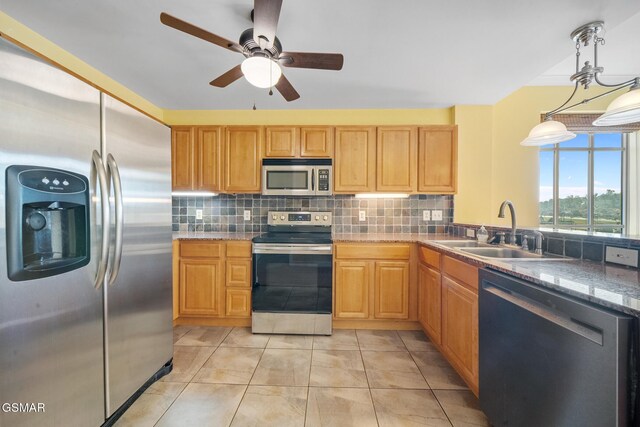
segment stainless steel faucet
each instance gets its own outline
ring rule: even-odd
[[[509,206],[511,216],[512,224],[512,229],[510,237],[510,244],[515,245],[516,243],[516,215],[515,208],[512,202],[508,200],[504,200],[501,204],[498,215],[499,218],[504,218],[505,216],[504,212],[505,206]]]

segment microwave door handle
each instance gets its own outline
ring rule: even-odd
[[[314,168],[310,171],[312,172],[311,177],[311,190],[314,191],[315,191],[315,168]]]

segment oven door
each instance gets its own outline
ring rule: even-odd
[[[262,167],[262,195],[269,195],[304,196],[315,195],[314,183],[315,179],[315,169],[313,166],[297,165],[281,165],[277,166],[271,165]]]
[[[278,313],[295,313],[332,314],[332,245],[300,244],[268,244],[254,243],[253,248],[253,277],[252,308],[253,312]]]

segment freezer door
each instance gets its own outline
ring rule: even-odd
[[[172,249],[171,210],[170,129],[107,95],[103,95],[105,112],[104,122],[106,149],[104,157],[112,155],[120,175],[123,201],[122,253],[117,275],[106,288],[106,335],[107,355],[107,417],[120,406],[160,368],[172,358],[172,283],[171,265]],[[112,261],[107,274],[111,276],[118,257],[115,222],[112,231]],[[116,222],[118,216],[114,209],[111,216]],[[112,194],[115,202],[119,194]]]
[[[50,277],[21,281],[10,281],[7,273],[7,252],[16,249],[6,245],[6,212],[21,206],[6,206],[6,168],[11,165],[32,165],[60,169],[89,177],[92,153],[100,147],[99,91],[0,38],[0,406],[0,426],[100,426],[104,420],[102,290],[93,286],[100,241],[100,224],[90,224],[90,264],[83,267]],[[6,405],[15,403],[29,406]]]

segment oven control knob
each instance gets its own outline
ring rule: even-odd
[[[272,215],[272,219],[275,220],[277,219],[277,215]]]
[[[324,217],[323,215],[323,220],[326,221],[328,220],[328,216],[326,214]]]
[[[315,217],[316,222],[317,220],[318,222],[320,218],[317,214]]]
[[[283,215],[281,215],[280,218],[280,220],[285,220],[285,216]]]

